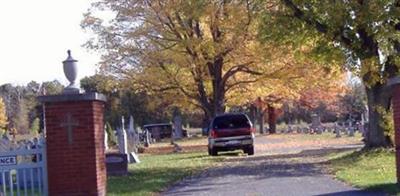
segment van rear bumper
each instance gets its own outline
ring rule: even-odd
[[[212,148],[218,147],[219,148],[238,149],[240,149],[245,146],[249,146],[254,144],[254,134],[250,134],[252,135],[238,136],[231,137],[215,138],[216,139],[209,138],[209,147]]]

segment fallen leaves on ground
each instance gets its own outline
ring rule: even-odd
[[[258,135],[256,138],[256,143],[255,147],[257,152],[266,152],[270,150],[278,149],[291,148],[291,149],[309,147],[307,148],[329,147],[341,145],[345,145],[362,144],[360,135],[356,135],[355,137],[349,137],[345,135],[339,138],[335,138],[335,135],[331,133],[325,133],[321,135],[313,134],[285,134],[263,135]],[[202,138],[186,139],[175,142],[182,148],[182,152],[188,152],[207,151],[207,138],[201,137]],[[149,154],[166,154],[174,152],[174,146],[169,143],[164,141],[165,142],[153,144],[149,147],[144,149],[144,153]]]

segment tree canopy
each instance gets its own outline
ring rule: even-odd
[[[175,104],[190,105],[202,109],[207,119],[225,111],[227,107],[252,101],[258,96],[272,94],[279,94],[285,96],[293,96],[301,89],[308,85],[321,82],[319,78],[327,76],[335,76],[341,70],[328,66],[323,66],[317,62],[306,59],[297,58],[291,46],[285,46],[269,45],[259,42],[258,27],[260,23],[260,13],[267,5],[262,1],[253,0],[243,1],[189,0],[153,1],[143,0],[119,1],[103,0],[93,4],[92,9],[85,16],[81,26],[92,31],[97,35],[89,40],[86,45],[90,49],[97,50],[103,53],[101,65],[103,71],[130,80],[132,85],[139,89],[146,89],[148,93],[160,95],[165,99],[173,100]],[[105,21],[98,17],[99,10],[107,10],[112,12],[114,17],[109,21]]]
[[[400,46],[400,23],[399,19],[400,13],[400,2],[396,0],[370,1],[364,0],[350,1],[344,0],[330,1],[286,0],[282,0],[278,3],[273,4],[274,8],[265,12],[263,17],[262,38],[268,43],[290,44],[296,46],[302,46],[310,40],[316,40],[311,54],[317,59],[322,61],[345,60],[344,67],[352,71],[361,78],[366,88],[369,110],[369,126],[366,140],[369,147],[377,147],[387,145],[384,134],[385,128],[381,126],[384,116],[378,111],[388,111],[390,103],[390,91],[385,87],[388,78],[398,75]]]

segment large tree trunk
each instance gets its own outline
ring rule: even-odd
[[[209,122],[216,116],[225,112],[225,87],[222,78],[223,57],[216,57],[213,62],[208,62],[207,65],[209,73],[212,79],[212,89],[211,96],[206,93],[206,88],[204,84],[203,78],[200,77],[196,80],[198,93],[199,93],[199,102],[203,110],[205,115],[205,119]]]
[[[205,87],[203,84],[200,89],[198,87],[199,91],[203,96],[203,98],[201,102],[203,109],[208,111],[206,113],[208,118],[211,119],[219,114],[221,114],[225,112],[225,88],[224,83],[222,77],[222,69],[224,61],[223,60],[222,56],[218,56],[216,57],[215,57],[214,61],[210,62],[207,63],[208,70],[211,77],[212,83],[212,91],[211,96],[206,95],[206,92]]]
[[[213,79],[213,100],[214,112],[214,116],[221,114],[225,112],[225,87],[222,80],[222,76],[223,58],[221,57],[216,57],[211,72]]]
[[[272,105],[268,104],[267,108],[268,112],[268,119],[269,129],[269,133],[272,134],[276,133],[276,114],[275,109]]]
[[[387,147],[390,146],[390,142],[386,138],[385,134],[384,119],[382,111],[388,112],[390,105],[390,92],[386,89],[385,89],[383,85],[379,84],[371,87],[366,87],[367,98],[368,100],[368,109],[369,119],[368,128],[366,134],[365,143],[367,148]]]

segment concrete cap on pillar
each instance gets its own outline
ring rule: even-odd
[[[56,95],[40,96],[39,95],[38,100],[43,103],[59,102],[76,101],[97,101],[106,102],[107,100],[105,95],[99,93],[91,92],[92,93],[74,94],[66,94]]]

